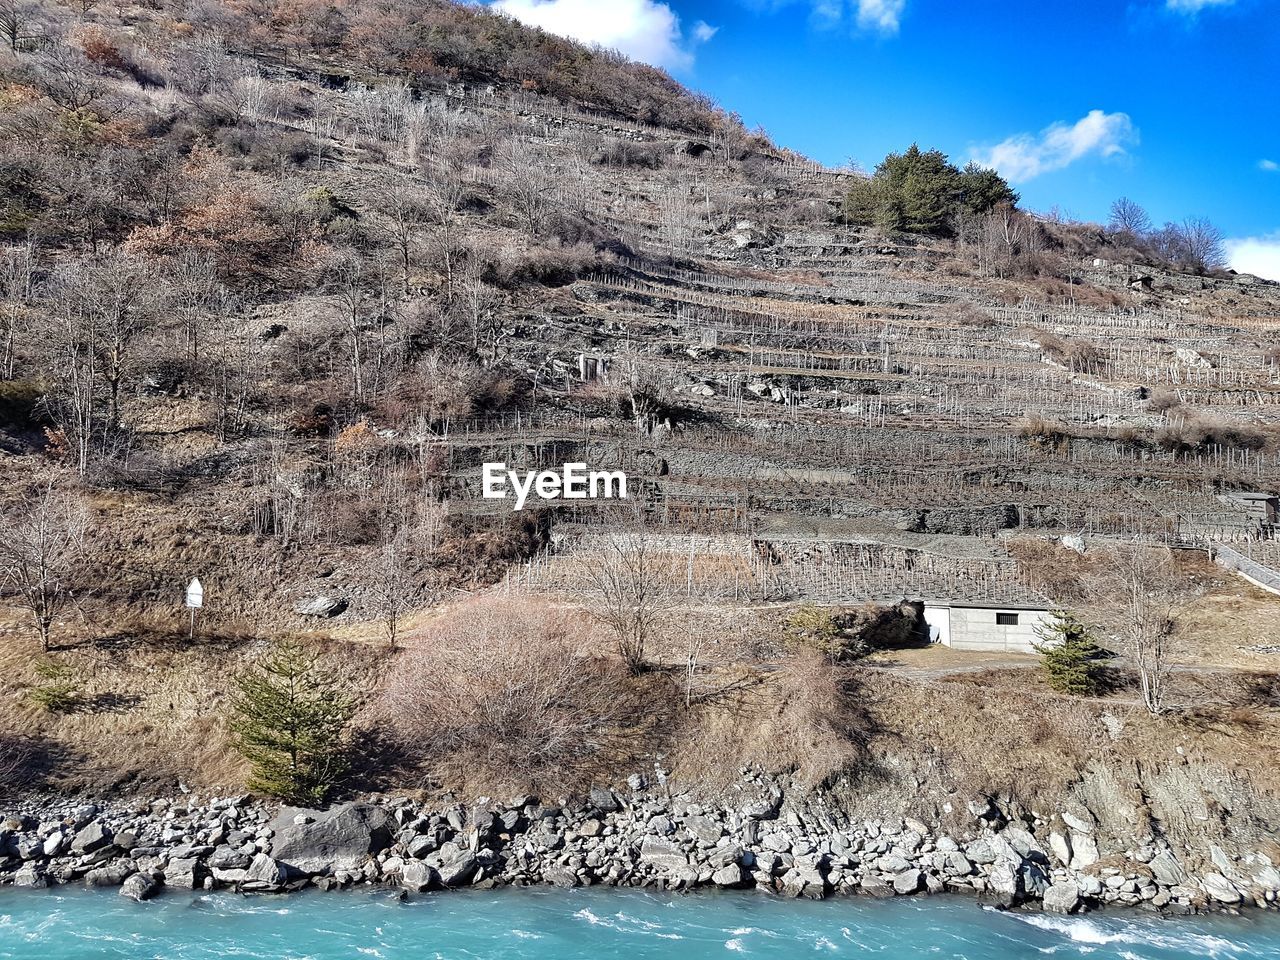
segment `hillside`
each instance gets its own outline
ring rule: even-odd
[[[14,786],[84,792],[242,789],[247,773],[228,724],[235,677],[282,637],[321,652],[359,703],[352,729],[361,762],[339,790],[581,790],[663,762],[677,780],[714,793],[751,768],[834,791],[849,813],[941,817],[984,795],[1025,813],[1083,804],[1117,854],[1136,837],[1158,836],[1205,857],[1209,842],[1258,846],[1277,822],[1275,597],[1204,559],[1230,550],[1280,570],[1274,523],[1248,496],[1280,493],[1280,286],[1231,273],[1184,273],[1101,227],[1053,221],[1002,205],[949,235],[889,232],[851,217],[846,197],[862,175],[826,169],[779,147],[659,72],[451,3],[210,3],[137,7],[23,7],[0,61],[0,461],[8,539],[34,514],[68,541],[47,653],[11,575],[0,643],[0,741]],[[1115,546],[1169,547],[1183,593],[1167,711],[1147,711],[1131,657],[1114,662],[1108,687],[1075,697],[1048,688],[1034,655],[964,656],[924,646],[923,601],[1072,609],[1105,625],[1097,585]],[[579,462],[629,475],[627,502],[543,502],[521,513],[481,496],[484,462],[528,470]],[[877,651],[855,663],[796,651],[796,617],[818,607]],[[197,576],[205,591],[199,619],[188,619],[183,590]],[[624,634],[645,644],[628,673],[616,650]],[[564,690],[521,713],[534,681]],[[50,710],[48,691],[64,685],[71,701]]]

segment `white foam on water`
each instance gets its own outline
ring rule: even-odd
[[[745,945],[741,939],[734,938],[725,942],[724,946],[727,949],[734,952],[746,952]]]
[[[738,937],[748,935],[757,935],[776,939],[779,935],[774,931],[767,928],[749,927],[740,927],[729,931],[733,936]]]
[[[536,933],[517,929],[513,929],[511,932],[514,937],[521,939],[542,939],[543,935]]]
[[[836,951],[838,949],[835,943],[823,935],[815,941],[814,948],[816,950]]]
[[[1122,921],[1125,926],[1105,926],[1090,919],[1054,917],[1040,914],[1004,914],[1037,928],[1062,935],[1075,943],[1096,946],[1127,944],[1184,951],[1194,955],[1204,955],[1215,958],[1238,953],[1246,948],[1225,938],[1176,928],[1172,925],[1161,925],[1157,930],[1153,924],[1135,924],[1131,921]]]

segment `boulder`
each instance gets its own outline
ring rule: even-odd
[[[1231,905],[1240,903],[1242,899],[1240,891],[1228,880],[1219,873],[1207,873],[1201,880],[1201,887],[1210,898],[1220,903]]]
[[[436,884],[438,878],[435,870],[426,864],[419,861],[409,861],[404,864],[401,871],[401,884],[405,889],[416,893],[426,891]]]
[[[688,857],[671,841],[653,837],[645,837],[641,844],[639,855],[641,863],[651,865],[667,872],[680,871],[689,866]]]
[[[274,824],[275,837],[272,849],[274,858],[292,870],[305,875],[318,875],[340,870],[356,871],[362,868],[369,858],[391,844],[393,823],[386,811],[374,805],[354,802],[340,805],[324,812],[284,807]]]
[[[244,872],[244,877],[240,884],[242,891],[274,892],[282,888],[287,880],[286,868],[266,853],[258,853]]]
[[[102,822],[98,820],[92,820],[80,830],[76,834],[72,841],[71,848],[72,852],[79,854],[91,853],[102,849],[111,844],[113,837],[111,830]]]
[[[576,888],[582,884],[575,872],[566,866],[553,866],[543,870],[543,880],[555,887],[566,889]]]
[[[593,787],[590,791],[589,798],[591,806],[603,813],[610,813],[618,811],[621,807],[615,794],[610,789],[599,787]]]
[[[916,893],[920,888],[924,879],[922,872],[917,869],[908,869],[899,873],[893,878],[892,885],[896,894],[907,895]]]
[[[49,885],[44,873],[35,863],[26,863],[13,875],[13,886],[21,888],[43,888]]]
[[[1080,902],[1080,893],[1075,883],[1069,882],[1051,884],[1044,892],[1042,898],[1043,909],[1048,912],[1064,914],[1071,914],[1079,908]]]
[[[61,850],[66,836],[60,831],[54,831],[45,838],[42,847],[42,851],[45,857],[51,858],[57,856]]]
[[[165,885],[176,889],[193,890],[199,888],[199,861],[195,858],[177,858],[170,860],[163,870],[164,881]]]
[[[1096,863],[1099,859],[1099,853],[1096,842],[1091,834],[1073,833],[1071,837],[1072,857],[1070,865],[1073,870],[1082,870]]]
[[[445,886],[451,888],[464,886],[470,883],[476,874],[479,865],[475,855],[468,851],[464,851],[447,859],[439,859],[437,869],[441,883]]]
[[[140,902],[147,900],[154,896],[158,889],[159,884],[151,874],[144,872],[131,874],[123,883],[120,889],[119,894],[135,901]]]
[[[735,862],[726,865],[716,870],[711,877],[712,883],[718,887],[725,888],[739,888],[747,885],[749,881],[749,876],[741,866]]]
[[[294,608],[294,612],[301,616],[324,618],[331,618],[339,615],[347,609],[349,603],[345,598],[322,596],[313,599],[297,603]]]
[[[1152,858],[1148,864],[1156,881],[1160,884],[1167,887],[1178,886],[1186,881],[1187,875],[1174,855],[1169,850],[1161,850]]]

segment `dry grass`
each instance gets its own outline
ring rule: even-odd
[[[181,783],[215,789],[241,790],[247,769],[230,744],[226,723],[233,680],[264,645],[244,632],[203,632],[191,643],[183,632],[133,619],[111,634],[81,639],[52,653],[50,658],[69,668],[79,694],[79,705],[65,713],[46,712],[28,698],[28,690],[39,682],[35,669],[38,653],[34,640],[9,632],[0,646],[0,731],[29,735],[28,744],[48,784],[69,791],[171,792]],[[319,646],[357,693],[369,689],[381,668],[380,655],[367,647],[336,643],[314,636],[306,640]]]

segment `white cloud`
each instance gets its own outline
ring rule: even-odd
[[[995,168],[1010,181],[1025,182],[1047,172],[1061,169],[1087,156],[1113,157],[1126,154],[1126,147],[1138,143],[1138,131],[1126,113],[1108,113],[1095,109],[1073,124],[1058,122],[1043,130],[1039,135],[1019,134],[993,146],[972,151],[972,157],[982,165]]]
[[[886,34],[895,34],[899,31],[901,18],[907,0],[857,0],[857,21],[860,28],[873,29]]]
[[[508,0],[492,0],[491,7],[526,24],[591,45],[617,50],[634,59],[662,67],[684,69],[692,66],[693,54],[684,41],[678,17],[668,4],[656,0]],[[713,37],[717,29],[699,21],[693,32],[694,42],[705,42]]]
[[[1233,5],[1236,0],[1166,0],[1166,7],[1171,11],[1194,15],[1207,8]]]
[[[1257,237],[1227,239],[1224,244],[1231,267],[1239,272],[1253,274],[1260,277],[1280,282],[1280,230],[1273,233]]]
[[[859,29],[890,35],[898,33],[907,0],[809,0],[814,23],[820,28],[828,29],[837,27],[848,21],[855,21]],[[757,0],[758,4],[775,7],[787,4],[791,0],[773,0],[772,4],[764,0]]]
[[[1263,159],[1258,162],[1258,168],[1265,172],[1280,172],[1280,164],[1273,160],[1267,159]]]

